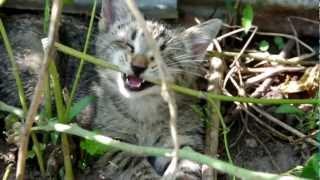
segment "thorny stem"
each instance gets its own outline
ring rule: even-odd
[[[173,176],[178,162],[178,155],[179,145],[176,125],[177,113],[177,108],[174,96],[169,90],[167,81],[170,77],[170,75],[165,64],[161,62],[163,62],[162,57],[160,53],[159,47],[157,46],[155,41],[152,37],[147,28],[146,23],[142,15],[139,11],[135,4],[132,0],[126,0],[126,2],[131,12],[135,17],[140,28],[142,28],[142,29],[144,33],[148,44],[151,48],[155,57],[155,60],[159,68],[159,73],[161,80],[161,94],[164,100],[167,101],[169,109],[170,116],[170,120],[169,122],[170,126],[170,130],[173,142],[174,148],[173,153],[172,160],[170,164],[164,174],[169,176],[168,177],[169,179],[172,174]]]
[[[15,62],[13,53],[8,37],[6,33],[5,28],[3,24],[1,18],[0,21],[0,26],[1,36],[4,42],[5,48],[7,51],[10,63],[11,63],[12,68],[12,72],[14,76],[16,83],[21,106],[22,106],[24,116],[26,114],[28,110],[27,106],[27,102],[23,87],[23,84],[19,74],[19,71],[16,62]],[[37,138],[35,134],[31,133],[32,137],[32,139],[35,151],[39,166],[41,174],[43,177],[45,174],[44,162],[43,160],[41,151],[40,146],[38,142]],[[22,118],[21,116],[22,121],[24,120],[23,116]]]
[[[39,76],[39,81],[37,82],[29,110],[26,117],[26,121],[21,133],[20,138],[20,145],[18,154],[18,158],[16,176],[16,180],[23,180],[24,176],[28,147],[30,132],[32,126],[39,106],[41,101],[41,97],[43,93],[44,85],[44,81],[47,76],[47,71],[48,65],[54,52],[54,43],[56,40],[58,25],[59,20],[62,6],[62,0],[54,0],[53,3],[52,8],[51,21],[49,29],[48,41],[48,45],[44,55],[44,59]]]
[[[206,99],[210,98],[212,99],[230,102],[234,102],[235,101],[244,103],[265,104],[316,104],[320,104],[320,99],[316,98],[312,99],[274,99],[258,98],[260,99],[254,98],[234,96],[229,96],[219,95],[211,93],[200,91],[195,90],[187,88],[173,84],[168,84],[168,87],[173,90],[179,93],[191,96],[198,98]],[[85,59],[86,61],[102,67],[121,72],[120,71],[119,69],[116,65],[108,63],[107,62],[103,60],[90,55],[85,54],[78,51],[67,46],[63,45],[59,43],[55,43],[57,50],[69,55],[76,57]],[[159,84],[161,83],[157,82],[153,81],[152,83]]]
[[[144,156],[157,156],[172,157],[172,149],[159,148],[142,146],[134,145],[127,143],[121,142],[113,139],[107,136],[100,135],[88,130],[83,129],[77,125],[73,124],[68,125],[59,123],[50,122],[47,126],[41,126],[33,127],[32,130],[37,131],[41,130],[46,131],[54,131],[66,133],[82,137],[83,138],[101,143],[110,147],[134,154]],[[196,152],[189,149],[183,149],[179,151],[178,156],[183,159],[187,159],[201,164],[206,164],[211,167],[217,169],[218,171],[230,174],[242,179],[250,180],[263,179],[261,180],[274,179],[287,179],[298,180],[302,179],[297,177],[291,176],[279,176],[279,175],[253,171],[238,167],[217,159],[206,156]]]

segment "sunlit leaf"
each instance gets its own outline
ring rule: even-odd
[[[316,65],[313,67],[307,68],[304,73],[302,77],[298,80],[294,79],[295,80],[291,80],[289,79],[284,82],[280,84],[280,91],[283,93],[296,93],[304,91],[306,91],[310,94],[313,94],[313,92],[317,91],[318,87],[319,87],[320,73],[320,65]]]
[[[252,25],[254,13],[253,14],[253,9],[251,5],[247,4],[244,8],[242,14],[242,18],[241,20],[242,26],[245,30],[245,33],[249,33],[248,32]]]
[[[107,146],[103,144],[99,143],[95,141],[84,139],[86,140],[81,141],[80,145],[81,149],[85,150],[87,153],[93,156],[94,155],[101,155],[107,152],[110,148]]]
[[[65,5],[69,5],[74,3],[74,0],[63,0],[63,1]]]
[[[2,6],[6,1],[7,0],[0,0],[0,6]]]
[[[308,160],[303,169],[301,175],[301,177],[313,179],[320,179],[320,154],[318,153],[316,154],[315,154]]]
[[[265,40],[264,40],[260,42],[259,45],[259,50],[262,51],[267,51],[269,48],[269,43]]]
[[[29,150],[31,151],[28,151],[27,156],[28,159],[33,159],[35,156],[35,152],[33,150]]]
[[[275,113],[282,114],[288,114],[299,115],[303,115],[304,113],[303,111],[292,105],[286,104],[282,104],[284,105],[280,105],[275,111]]]

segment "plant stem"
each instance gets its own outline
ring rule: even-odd
[[[22,119],[23,119],[24,115],[24,114],[23,110],[20,109],[13,106],[8,105],[1,101],[0,102],[0,110],[3,111],[11,113],[17,116]]]
[[[13,74],[16,81],[17,89],[18,89],[18,93],[21,105],[24,112],[27,112],[27,105],[26,98],[24,92],[22,81],[19,75],[19,73],[17,65],[14,59],[13,51],[12,50],[8,37],[6,33],[5,28],[1,19],[0,20],[0,28],[1,36],[3,40],[5,48],[7,51],[10,63],[11,63],[12,71]]]
[[[2,180],[8,180],[9,178],[9,174],[10,176],[11,169],[13,165],[13,163],[10,163],[6,168],[6,169],[3,175]]]
[[[34,151],[36,155],[38,163],[42,177],[45,177],[45,169],[42,150],[41,151],[40,145],[38,141],[37,137],[33,131],[31,134],[31,139],[32,137]]]
[[[217,100],[232,102],[235,101],[244,103],[267,104],[269,105],[274,104],[320,104],[320,99],[315,98],[313,99],[267,99],[261,98],[261,99],[245,97],[233,96],[229,96],[219,95],[211,93],[200,91],[198,91],[172,84],[168,84],[169,88],[179,93],[199,98],[207,99],[209,98]],[[117,71],[120,71],[118,66],[108,63],[104,60],[97,58],[93,56],[82,53],[76,50],[56,42],[55,46],[59,52],[60,51],[64,53],[78,58],[82,58],[86,61],[105,68]],[[153,81],[149,81],[156,84],[159,84],[159,82]]]
[[[86,139],[95,141],[114,148],[127,152],[142,156],[160,156],[171,157],[171,149],[160,148],[141,146],[131,144],[118,141],[106,136],[100,135],[90,131],[83,129],[76,124],[72,124],[68,125],[59,123],[50,122],[47,126],[41,126],[33,127],[32,130],[37,131],[41,130],[46,131],[56,131],[70,134],[74,135],[79,136]],[[250,180],[263,179],[261,180],[286,178],[294,180],[298,180],[303,179],[298,177],[290,176],[281,176],[274,174],[259,172],[252,171],[239,167],[230,164],[220,160],[206,156],[196,152],[189,149],[183,149],[179,151],[178,156],[183,159],[186,159],[203,164],[207,164],[209,166],[218,170],[218,171],[230,174],[242,179]]]
[[[70,119],[67,119],[72,103],[72,101],[75,95],[76,90],[78,86],[80,79],[82,70],[85,62],[83,58],[81,58],[79,67],[78,68],[76,75],[76,78],[73,84],[72,88],[71,93],[67,101],[67,107],[66,111],[64,115],[65,115],[65,118],[69,123]],[[90,36],[91,36],[94,19],[96,11],[96,8],[97,0],[94,0],[94,3],[92,8],[90,21],[89,26],[86,37],[85,45],[84,48],[83,53],[86,54],[89,44],[90,40]]]
[[[50,4],[51,0],[45,0],[44,16],[44,20],[43,25],[44,23],[43,29],[46,34],[48,31],[50,20]]]
[[[16,178],[18,180],[24,180],[24,175],[27,155],[28,147],[30,132],[32,126],[39,106],[41,101],[41,97],[43,93],[44,87],[44,81],[47,76],[47,69],[52,57],[54,53],[54,43],[56,40],[58,29],[58,24],[60,17],[62,5],[62,0],[53,0],[52,11],[48,36],[48,45],[45,50],[44,58],[39,75],[39,81],[38,81],[33,94],[33,98],[31,102],[30,108],[26,116],[26,121],[24,127],[21,132],[20,139],[20,145],[18,155]]]
[[[233,165],[233,161],[229,150],[229,146],[227,134],[228,134],[228,129],[225,123],[224,122],[223,116],[222,115],[219,109],[219,105],[218,107],[217,103],[210,99],[208,99],[209,102],[215,112],[220,120],[220,122],[222,126],[223,130],[223,134],[224,144],[225,148],[229,163]],[[235,179],[235,176],[233,176],[233,179]]]
[[[65,115],[65,107],[63,103],[62,92],[62,91],[59,80],[60,79],[55,65],[53,61],[49,66],[49,70],[51,77],[53,85],[53,89],[56,103],[56,107],[58,116],[58,121],[61,123],[66,123]],[[70,152],[68,139],[67,134],[63,133],[62,132],[61,139],[61,146],[63,153],[64,160],[65,174],[65,179],[70,180],[74,179],[73,171],[72,166]]]
[[[70,47],[69,47],[57,42],[55,42],[55,46],[57,49],[57,50],[66,54],[80,59],[84,59],[86,61],[99,66],[109,69],[117,71],[120,71],[119,67],[116,65],[105,62],[105,60],[97,58],[93,56],[89,55],[86,54],[76,50]]]
[[[23,110],[23,114],[26,115],[28,110],[27,106],[27,102],[23,87],[23,84],[19,74],[19,71],[16,62],[15,62],[13,53],[5,28],[1,19],[0,20],[0,26],[1,36],[4,42],[5,48],[7,51],[10,63],[11,63],[12,71],[12,72],[14,76],[18,91],[20,102],[21,105]],[[36,137],[35,134],[31,133],[35,151],[38,162],[40,169],[41,174],[44,178],[45,175],[45,172],[43,160],[41,151],[40,146]],[[24,121],[24,117],[21,117],[21,120]]]

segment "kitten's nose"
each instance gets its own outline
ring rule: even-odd
[[[138,76],[139,75],[147,69],[149,63],[147,57],[143,55],[140,54],[136,54],[138,55],[133,56],[131,63],[131,67],[133,72],[134,72],[134,74]]]

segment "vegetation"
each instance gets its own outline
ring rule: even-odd
[[[33,146],[29,148],[27,154],[29,159],[36,158],[42,176],[45,177],[47,172],[44,161],[44,153],[49,144],[61,145],[63,151],[64,163],[64,170],[61,175],[68,179],[74,179],[74,175],[75,163],[72,163],[71,154],[71,137],[78,136],[82,138],[79,145],[84,152],[83,159],[79,160],[80,167],[85,168],[86,160],[88,158],[101,155],[113,148],[139,155],[161,156],[165,156],[173,150],[160,148],[138,146],[118,141],[105,136],[99,135],[99,132],[89,131],[81,128],[73,122],[77,115],[91,103],[95,101],[94,97],[88,96],[74,103],[74,99],[81,75],[85,63],[92,63],[103,68],[119,71],[118,67],[112,64],[109,64],[102,60],[86,54],[89,47],[93,24],[96,11],[96,0],[93,3],[92,11],[84,48],[82,53],[55,41],[53,49],[80,59],[80,64],[70,94],[67,99],[63,98],[64,94],[59,81],[59,75],[52,54],[48,54],[49,62],[48,66],[49,71],[44,73],[44,83],[42,89],[45,89],[45,108],[41,112],[34,114],[38,120],[34,125],[30,134]],[[319,98],[310,96],[306,99],[300,98],[277,99],[267,98],[255,98],[255,96],[249,96],[245,91],[241,79],[238,88],[231,90],[239,92],[236,96],[228,92],[229,96],[194,90],[172,84],[168,85],[171,90],[190,96],[201,99],[205,99],[209,104],[208,108],[213,110],[218,117],[222,126],[221,131],[224,138],[224,144],[229,163],[186,149],[181,149],[178,154],[179,158],[189,159],[209,166],[217,170],[239,178],[248,179],[278,179],[284,176],[289,176],[293,179],[300,179],[304,178],[315,179],[320,178],[319,165],[320,155],[315,153],[306,163],[304,166],[295,168],[284,175],[256,172],[235,166],[229,151],[228,133],[229,129],[215,101],[232,102],[243,108],[252,104],[267,105],[277,105],[275,113],[282,115],[290,115],[299,120],[291,132],[299,132],[294,134],[298,136],[300,140],[308,142],[315,146],[319,145],[320,133],[318,129],[320,124],[319,117]],[[21,108],[10,106],[0,101],[0,110],[11,113],[3,119],[5,119],[7,132],[18,124],[22,125],[31,117],[30,113],[30,109],[34,109],[33,104],[28,105],[23,91],[21,78],[13,56],[14,50],[11,49],[4,26],[0,19],[0,26],[1,36],[9,56],[9,59],[12,66],[18,89],[18,93],[20,98]],[[319,86],[315,84],[308,84],[319,80],[319,64],[308,68],[309,69],[295,85],[293,81],[283,82],[281,87],[285,90],[290,89],[294,86],[300,93],[301,91],[297,88],[304,88],[306,84],[310,86],[304,90],[314,94],[315,88],[318,92]],[[241,21],[243,36],[249,35],[253,37],[255,31],[253,24],[254,13],[252,5],[245,5],[242,11],[242,16]],[[273,36],[273,40],[260,40],[256,49],[262,52],[267,52],[274,47],[279,51],[283,50],[286,43],[282,36]],[[259,59],[260,58],[244,51],[250,41],[250,37],[240,52],[235,54],[224,52],[213,51],[209,52],[209,56],[213,57],[225,58],[232,57],[234,65],[238,63],[240,56],[244,56]],[[50,31],[49,21],[50,7],[49,0],[46,3],[44,23],[44,32]],[[310,104],[314,105],[311,111],[305,112],[297,106],[301,104]],[[11,170],[12,165],[9,165],[3,178],[4,180],[8,178]],[[281,58],[277,57],[269,61],[273,62]],[[14,138],[18,135],[24,135],[14,132]],[[37,137],[43,137],[43,141],[39,141]],[[66,0],[65,3],[72,3],[72,0]],[[230,70],[226,76],[231,78]],[[17,178],[23,180],[23,174]],[[52,98],[51,95],[53,95],[55,102],[51,102]],[[19,157],[20,162],[25,160],[23,158]],[[249,77],[246,83],[250,84]],[[159,85],[161,82],[152,82]],[[281,72],[287,72],[283,68]],[[34,120],[31,118],[31,126]],[[297,60],[297,64],[302,61]],[[50,106],[55,103],[55,107]],[[15,127],[15,131],[20,128]],[[319,140],[314,140],[315,136]],[[3,2],[4,1],[0,1],[0,6]],[[293,128],[285,126],[289,129]]]

